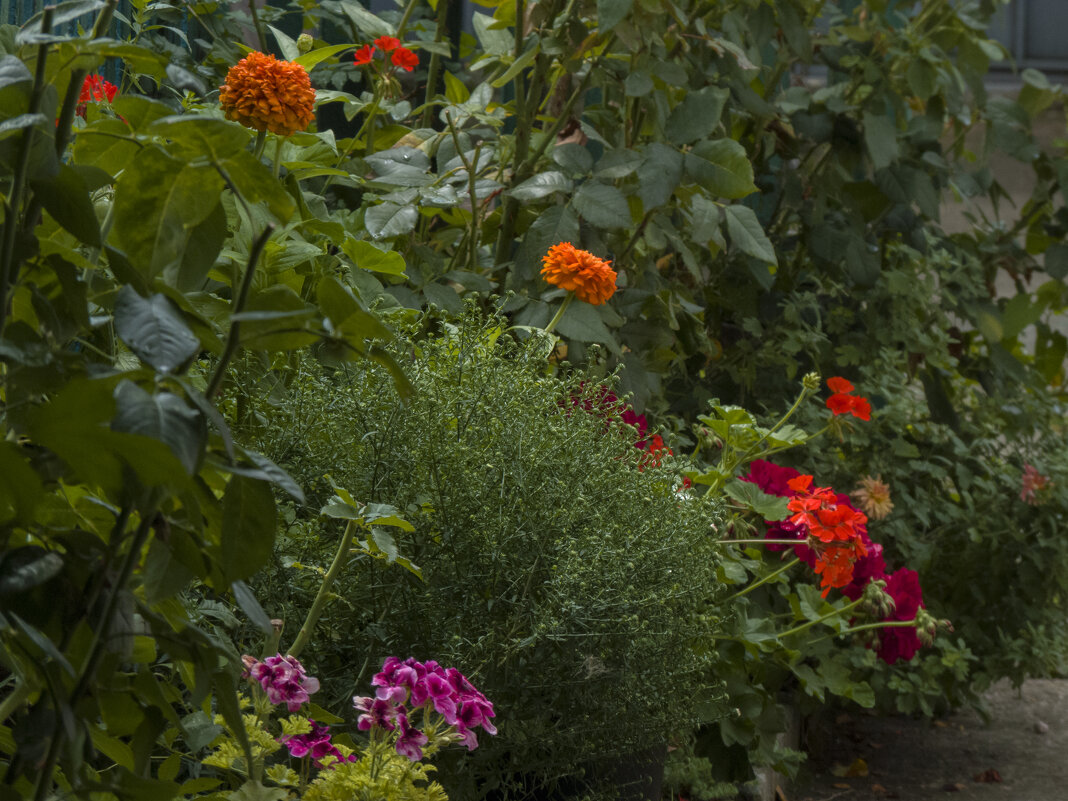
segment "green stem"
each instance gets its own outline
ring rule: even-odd
[[[884,621],[876,623],[871,623],[849,628],[836,633],[835,636],[840,636],[866,630],[895,627],[915,627],[915,619],[907,621]]]
[[[733,601],[746,595],[760,586],[773,580],[790,569],[801,561],[799,558],[795,558],[778,569],[743,589],[724,599],[718,603],[725,603]]]
[[[8,720],[31,693],[27,682],[18,681],[12,691],[0,704],[0,725]]]
[[[433,117],[433,109],[432,102],[436,94],[438,82],[440,78],[442,58],[441,53],[433,52],[428,67],[427,81],[425,90],[424,103],[420,124],[421,128],[430,128]],[[438,0],[435,39],[435,43],[444,42],[451,0]]]
[[[265,149],[267,132],[265,128],[257,132],[253,154],[257,161],[261,158]]]
[[[414,8],[418,0],[408,0],[401,18],[398,24],[395,35],[399,39],[403,39],[403,34],[406,27],[414,10]]]
[[[360,140],[364,133],[370,129],[369,134],[368,146],[364,152],[370,152],[373,144],[373,130],[372,126],[380,104],[381,96],[380,91],[376,88],[370,109],[367,113],[360,128],[350,141],[336,163],[335,168],[339,168],[349,157],[352,151]],[[336,176],[330,175],[327,179],[322,190],[323,194],[331,186]]]
[[[280,167],[280,161],[283,143],[283,137],[275,135],[275,145],[276,143],[273,165],[273,176],[277,179],[279,175]]]
[[[543,330],[546,333],[551,333],[555,328],[563,316],[564,313],[573,300],[575,296],[573,292],[568,292],[568,293],[557,312],[547,325]]]
[[[311,608],[294,642],[287,653],[295,658],[307,643],[324,608],[332,585],[341,569],[348,560],[351,543],[355,533],[356,521],[349,521],[344,531],[342,539],[333,561],[324,578]]]
[[[781,639],[806,630],[817,624],[825,621],[829,619],[843,615],[848,612],[861,605],[864,599],[862,598],[840,609],[836,609],[814,620],[809,621],[794,628],[781,633],[777,635],[777,639]]]
[[[246,268],[238,293],[233,303],[231,315],[232,318],[243,310],[249,294],[255,269],[261,253],[274,230],[274,224],[269,224],[252,246]],[[204,396],[210,401],[216,393],[221,385],[230,361],[236,352],[240,341],[240,319],[232,319],[222,355],[208,383]]]
[[[89,70],[84,68],[75,68],[70,71],[70,77],[67,89],[55,129],[55,153],[62,159],[71,135],[73,121],[76,111],[82,87]],[[94,24],[90,39],[94,40],[103,37],[107,32],[118,4],[118,0],[109,0],[102,9]]]
[[[30,157],[37,126],[26,127],[21,137],[20,148],[12,177],[12,183],[5,215],[2,244],[0,242],[0,336],[4,329],[9,311],[9,290],[17,280],[21,259],[15,259],[15,245],[18,231],[22,225],[33,225],[29,209],[25,217],[21,216],[23,195],[25,191]],[[48,50],[49,44],[38,45],[34,79],[27,111],[30,115],[38,113],[44,92]],[[46,6],[42,15],[41,32],[46,35],[51,34],[54,6]]]
[[[260,50],[263,53],[268,53],[268,48],[266,35],[256,7],[256,0],[249,0],[249,8],[253,23],[256,32]]]

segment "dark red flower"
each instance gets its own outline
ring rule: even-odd
[[[402,47],[399,47],[392,52],[391,60],[393,65],[408,72],[412,71],[418,66],[419,62],[418,56],[412,51]]]
[[[919,609],[923,607],[922,592],[916,571],[901,567],[887,578],[886,592],[894,599],[895,608],[886,621],[913,621]],[[911,660],[922,646],[915,627],[903,626],[879,629],[879,645],[877,651],[878,656],[890,665],[900,659]]]
[[[356,50],[354,61],[355,65],[360,66],[368,64],[373,60],[374,47],[370,45],[364,45]]]

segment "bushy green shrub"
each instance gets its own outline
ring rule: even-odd
[[[396,350],[417,392],[402,406],[387,372],[369,364],[352,365],[330,375],[307,374],[286,391],[251,396],[248,419],[265,421],[245,432],[311,484],[326,469],[360,501],[393,503],[415,524],[415,533],[397,535],[396,549],[421,567],[423,580],[376,560],[357,560],[334,588],[343,601],[328,609],[304,658],[315,665],[330,694],[344,697],[366,681],[389,653],[460,666],[497,705],[500,733],[443,780],[453,796],[468,798],[540,787],[560,780],[592,782],[612,758],[664,744],[670,732],[691,728],[716,684],[705,657],[717,626],[706,605],[717,596],[716,506],[680,495],[675,471],[634,446],[637,430],[614,421],[621,405],[604,402],[604,386],[588,376],[548,369],[539,343],[516,344],[494,318],[485,324],[470,316],[421,341],[405,340]],[[324,564],[337,539],[332,525],[295,525],[282,547],[284,563]],[[293,569],[279,568],[260,590],[270,612],[297,620],[308,596],[286,595]],[[287,422],[300,417],[313,422],[314,438]]]

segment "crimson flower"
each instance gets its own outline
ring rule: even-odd
[[[370,45],[364,45],[357,49],[355,55],[354,60],[355,66],[360,66],[368,64],[372,62],[374,51],[374,47]]]
[[[80,117],[85,118],[86,110],[88,102],[112,102],[117,92],[117,87],[106,80],[99,74],[91,74],[86,76],[80,91],[76,113]]]
[[[871,409],[870,402],[865,398],[851,394],[854,390],[853,384],[842,377],[833,377],[828,379],[827,383],[833,394],[827,399],[826,404],[835,416],[848,413],[864,421],[870,421]]]
[[[412,71],[418,66],[419,62],[418,56],[412,51],[406,48],[398,47],[392,53],[391,60],[393,65],[408,72]]]
[[[916,571],[905,568],[901,568],[886,578],[887,584],[885,590],[894,600],[895,608],[885,620],[905,622],[914,620],[920,608],[924,607],[921,589]],[[878,656],[889,664],[895,663],[898,659],[911,660],[920,648],[921,643],[915,627],[902,626],[900,627],[886,627],[879,630]]]
[[[401,41],[397,38],[387,35],[378,37],[373,43],[384,52],[390,52],[401,46]]]

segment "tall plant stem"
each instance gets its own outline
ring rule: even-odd
[[[262,22],[259,17],[256,5],[256,0],[249,0],[249,8],[257,38],[259,45],[260,51],[264,53],[268,53],[268,46],[266,36]]]
[[[267,133],[266,129],[258,130],[254,146],[253,155],[258,161],[262,156],[265,150]]]
[[[8,206],[6,210],[2,242],[0,246],[0,335],[2,335],[8,317],[10,287],[17,281],[20,260],[15,260],[15,243],[21,224],[20,215],[33,143],[36,133],[36,126],[32,125],[24,129],[13,174]],[[44,92],[47,58],[49,45],[45,43],[38,46],[35,74],[27,113],[33,115],[38,113]],[[42,15],[41,32],[46,35],[51,34],[54,6],[46,6]],[[25,219],[29,225],[29,210]]]
[[[364,133],[368,131],[368,145],[365,149],[365,153],[370,151],[373,144],[373,125],[381,100],[381,94],[380,89],[376,88],[371,105],[360,128],[352,138],[335,165],[337,169],[346,161]],[[327,177],[322,189],[323,194],[332,185],[335,175]]]
[[[77,68],[70,71],[70,81],[60,111],[55,131],[55,152],[61,159],[64,154],[71,135],[72,125],[84,81],[89,71],[84,68]],[[94,40],[105,36],[111,24],[119,0],[108,0],[96,19],[90,38]]]
[[[786,572],[801,561],[799,557],[794,559],[786,563],[781,567],[754,583],[724,599],[719,603],[727,603],[738,599],[748,594],[756,589],[760,586],[769,582]]]
[[[338,574],[348,560],[349,552],[356,528],[356,521],[349,521],[344,531],[341,542],[330,567],[324,577],[315,599],[306,617],[296,638],[287,653],[292,656],[296,657],[310,639],[316,624],[325,606],[331,588]]]
[[[840,609],[836,609],[824,615],[781,633],[776,638],[780,640],[788,636],[799,633],[827,620],[844,615],[862,604],[864,599],[862,598]]]
[[[238,294],[234,300],[231,313],[231,322],[223,352],[204,393],[209,402],[217,392],[222,382],[229,364],[238,348],[240,339],[240,319],[233,319],[243,310],[246,305],[256,267],[261,253],[274,230],[274,224],[269,224],[252,245],[247,264],[239,289]]]
[[[413,12],[418,0],[408,0],[403,12],[400,20],[398,23],[395,36],[400,39],[403,38],[403,34]]]
[[[437,52],[433,52],[428,67],[427,80],[424,97],[424,104],[420,121],[420,127],[425,128],[430,127],[433,119],[433,109],[432,102],[436,93],[441,71],[442,55]],[[435,39],[436,44],[444,41],[451,4],[451,0],[438,0]]]
[[[563,301],[560,307],[554,316],[543,330],[547,334],[553,331],[562,318],[566,310],[575,297],[574,293],[569,292]]]

